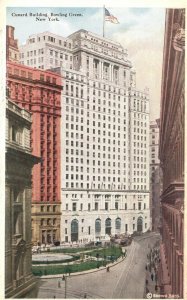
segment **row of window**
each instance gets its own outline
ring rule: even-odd
[[[55,205],[51,206],[50,205],[44,206],[42,205],[40,208],[41,212],[56,212],[56,208],[57,208]]]
[[[116,194],[118,195],[111,194],[113,195],[109,194],[104,194],[106,195],[98,194],[93,194],[92,196],[95,198],[101,198],[99,197],[103,196],[107,199],[108,199],[112,198],[110,197],[113,196],[118,199],[121,199],[119,198],[123,195]],[[83,198],[84,195],[82,194],[66,194],[66,196],[65,194],[66,198],[70,198],[69,197],[73,199],[76,198]],[[139,200],[142,200],[144,198],[145,200],[146,196],[147,195],[132,195],[134,200],[135,199],[138,197]],[[87,195],[86,193],[86,198],[90,198],[91,195],[89,194]],[[122,196],[126,198],[124,199],[127,199],[127,195],[124,195]]]
[[[43,217],[40,221],[40,225],[43,226],[52,226],[53,224],[53,226],[57,224],[57,220],[55,219],[43,219]]]
[[[83,211],[83,203],[80,203],[79,210],[78,208],[78,204],[77,202],[73,202],[72,205],[72,211],[79,211],[77,210]],[[146,203],[143,204],[143,206],[142,206],[142,202],[138,202],[138,206],[137,208],[135,202],[133,205],[133,210],[137,210],[135,209],[142,210],[142,209],[145,210],[146,208]],[[99,202],[95,202],[94,205],[94,206],[93,210],[98,211],[100,209],[102,209],[100,205],[99,206]],[[109,208],[110,204],[109,202],[105,202],[104,209],[108,211],[108,210],[113,208],[111,208],[110,206]],[[119,202],[115,202],[115,209],[118,210],[119,210]],[[86,209],[86,210],[90,211],[91,207],[89,202],[87,205],[88,205]],[[127,207],[127,203],[125,203],[124,209],[126,210],[128,209]],[[66,210],[69,210],[69,206],[70,205],[66,204]]]
[[[70,188],[93,189],[100,189],[117,190],[127,190],[127,186],[124,184],[115,185],[114,183],[110,184],[93,184],[95,183],[89,184],[90,183],[85,184],[78,182],[70,182],[72,183],[66,182],[66,188]],[[139,185],[135,186],[135,184],[133,190],[139,190],[143,191],[147,190],[146,185],[141,185],[141,188]],[[128,190],[132,189],[129,184],[128,189]]]
[[[96,122],[95,119],[97,119],[96,117],[98,117],[98,123],[100,119],[101,120],[105,121],[112,122],[116,125],[117,128],[117,122],[119,124],[123,123],[125,126],[127,122],[126,119],[116,118],[111,118],[111,116],[107,116],[107,119],[105,115],[102,115],[93,113],[92,115],[93,119],[93,122]],[[84,122],[84,118],[81,116],[77,116],[66,114],[66,119],[67,121],[70,120],[73,122],[74,121],[82,123]],[[89,125],[91,121],[90,122],[87,118],[86,121],[87,119],[87,125]],[[144,133],[146,133],[146,130],[144,130]],[[104,125],[106,123],[103,123],[103,127]],[[143,130],[141,132],[143,135]],[[88,118],[90,115],[87,115]],[[110,123],[109,124],[112,126],[112,124]],[[125,127],[124,130],[126,130]],[[139,132],[138,129],[137,132]],[[88,112],[86,113],[88,114]],[[82,112],[81,114],[83,114]],[[69,112],[69,109],[68,110]]]

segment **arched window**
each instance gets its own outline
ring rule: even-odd
[[[111,235],[111,219],[109,218],[107,218],[105,222],[105,234]]]
[[[120,218],[116,218],[115,223],[116,234],[117,233],[119,233],[121,229],[121,219]]]
[[[71,226],[71,241],[73,242],[74,241],[78,241],[78,220],[74,219],[73,221],[72,219]]]
[[[142,232],[143,230],[143,218],[142,217],[138,217],[137,222],[137,230],[138,232]]]
[[[95,233],[96,235],[100,235],[101,231],[101,221],[99,218],[95,220]]]

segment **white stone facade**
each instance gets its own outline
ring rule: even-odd
[[[120,44],[81,29],[67,38],[71,45],[69,57],[73,57],[69,63],[73,60],[72,69],[64,67],[55,69],[62,74],[64,83],[62,99],[62,133],[61,137],[62,143],[62,206],[61,241],[87,241],[107,238],[108,234],[125,233],[132,233],[137,230],[146,232],[150,227],[149,192],[149,97],[147,93],[137,91],[135,73],[132,69],[131,63],[128,59],[126,50]],[[47,45],[33,43],[32,51],[42,47],[47,50]],[[31,47],[28,41],[23,53],[30,51]],[[54,41],[53,50],[57,49],[59,37]],[[43,69],[48,68],[50,64],[44,63]],[[95,229],[96,219],[100,219],[97,224]],[[36,39],[43,34],[35,35]],[[105,229],[105,221],[109,225]],[[51,34],[46,32],[46,36]],[[53,68],[57,67],[54,63]],[[60,48],[59,52],[64,50]]]

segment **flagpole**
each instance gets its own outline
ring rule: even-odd
[[[103,37],[105,37],[105,4],[103,7]]]

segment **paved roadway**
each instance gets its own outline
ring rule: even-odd
[[[86,298],[100,299],[104,298],[111,299],[138,299],[143,298],[145,286],[145,277],[146,273],[145,269],[145,265],[147,261],[147,254],[150,250],[149,248],[154,246],[155,242],[159,239],[158,235],[152,233],[134,239],[131,245],[127,247],[127,256],[125,260],[115,266],[110,268],[110,272],[106,272],[106,270],[101,270],[94,273],[68,277],[67,282],[67,298],[84,298],[86,293]],[[38,298],[59,298],[63,299],[65,294],[65,283],[63,280],[60,287],[58,287],[58,278],[53,278],[51,279],[42,279],[40,288],[39,289]]]

